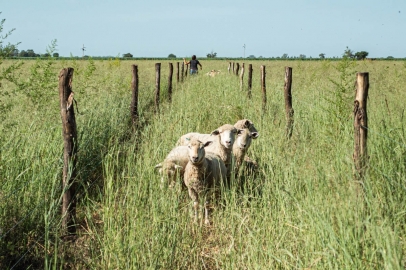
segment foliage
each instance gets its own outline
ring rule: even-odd
[[[343,58],[353,58],[355,57],[353,52],[352,50],[347,47],[349,46],[347,46],[343,54]]]
[[[216,52],[210,51],[212,52],[207,54],[207,58],[216,58],[217,54]]]
[[[288,58],[288,54],[284,53],[281,58],[283,59],[287,59]]]
[[[325,59],[325,54],[324,53],[320,53],[319,55],[320,59]]]
[[[168,55],[168,58],[176,58],[176,55],[175,55],[171,53],[171,54]]]
[[[358,60],[363,60],[367,57],[369,53],[365,51],[362,51],[355,53],[354,57]]]
[[[123,58],[131,58],[134,56],[130,53],[125,53],[127,54],[123,54]]]

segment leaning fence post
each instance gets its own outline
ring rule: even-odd
[[[239,70],[239,66],[240,68],[239,63],[236,63],[236,67],[235,74],[236,75],[238,76]]]
[[[264,65],[261,65],[261,79],[262,97],[262,111],[265,112],[266,108],[266,102],[267,104],[266,95],[266,85],[265,80],[266,76],[265,67]]]
[[[155,113],[159,113],[159,108],[160,90],[160,73],[161,63],[156,63],[155,66],[156,75],[155,92]]]
[[[172,85],[173,69],[173,64],[171,63],[169,63],[169,69],[168,86],[168,96],[169,102],[171,102],[172,94]]]
[[[185,81],[184,80],[184,65],[185,67],[184,62],[182,62],[181,67],[181,82]]]
[[[248,98],[251,98],[252,96],[252,72],[253,74],[252,64],[249,64],[248,71]]]
[[[356,93],[355,97],[353,115],[354,113],[354,152],[353,157],[357,178],[362,180],[365,173],[367,163],[368,159],[367,152],[367,134],[368,130],[367,117],[367,103],[369,84],[369,73],[357,73],[356,88]]]
[[[177,76],[176,74],[177,82],[178,84],[180,80],[179,73],[179,62],[177,62],[176,64],[176,68]]]
[[[292,68],[290,67],[285,67],[285,82],[284,87],[285,107],[285,116],[287,124],[286,125],[286,136],[291,139],[293,129],[293,125],[294,121],[293,117],[294,115],[294,111],[292,107],[292,96],[291,92],[292,78]]]
[[[136,65],[132,65],[132,78],[131,85],[132,93],[131,106],[130,106],[132,121],[133,126],[136,126],[138,123],[138,87],[139,83],[138,78],[138,66]]]
[[[244,65],[244,63],[242,63],[241,71],[240,76],[240,90],[243,90],[243,79],[245,70]]]
[[[63,192],[62,203],[62,229],[69,234],[76,234],[76,229],[75,221],[76,215],[76,187],[75,180],[77,172],[76,173],[77,151],[77,130],[74,111],[73,97],[74,93],[72,90],[72,81],[74,69],[72,68],[65,68],[60,71],[59,78],[59,88],[60,106],[62,125],[62,134],[64,142],[64,163],[62,177]]]

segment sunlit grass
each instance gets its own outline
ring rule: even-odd
[[[79,111],[76,115],[79,134],[78,170],[79,174],[78,237],[74,243],[61,241],[59,204],[63,144],[61,136],[57,84],[55,75],[55,102],[27,112],[31,101],[16,102],[2,126],[0,161],[0,196],[4,202],[0,208],[0,225],[2,237],[0,267],[8,269],[21,258],[20,266],[40,268],[44,265],[80,269],[136,269],[151,268],[174,269],[273,269],[277,268],[346,269],[402,269],[405,265],[405,176],[406,144],[404,111],[406,67],[403,62],[357,62],[351,78],[355,79],[355,71],[370,71],[370,88],[368,104],[369,130],[368,150],[371,162],[364,183],[365,198],[357,198],[353,173],[352,153],[353,149],[352,100],[345,121],[338,122],[326,99],[336,90],[331,80],[338,81],[337,62],[267,61],[254,63],[252,99],[247,98],[246,88],[241,92],[238,77],[227,72],[228,61],[205,61],[200,76],[185,78],[185,83],[177,83],[174,75],[172,104],[167,102],[167,87],[168,61],[161,61],[161,114],[153,115],[155,70],[153,61],[133,62],[139,66],[140,127],[134,135],[130,126],[131,62],[109,61],[95,61],[96,69],[88,81],[83,77],[89,67],[85,61],[59,63],[54,66],[56,75],[62,67],[75,66],[79,74],[74,75],[73,84]],[[207,133],[226,123],[232,124],[243,118],[252,119],[261,136],[252,143],[248,155],[259,163],[257,174],[244,174],[228,189],[222,190],[222,197],[215,207],[212,227],[193,224],[191,199],[179,186],[172,189],[160,187],[160,179],[153,167],[161,162],[182,134],[193,131]],[[283,90],[285,65],[293,68],[292,92],[295,123],[291,140],[286,140]],[[266,64],[267,108],[262,111],[259,67]],[[203,74],[213,69],[223,71],[218,77],[210,78]],[[8,91],[12,91],[12,84],[6,84]]]

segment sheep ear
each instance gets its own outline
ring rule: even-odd
[[[212,141],[206,141],[208,142],[204,143],[203,147],[206,147],[212,144],[214,142]]]
[[[237,131],[237,135],[242,135],[244,131],[243,129],[238,129]]]
[[[162,164],[160,163],[158,164],[153,168],[157,169],[162,168]]]
[[[177,170],[181,170],[184,168],[182,166],[175,164],[175,169]]]
[[[259,137],[259,133],[257,132],[252,132],[251,135],[253,139],[257,139]]]
[[[244,124],[245,127],[249,128],[251,126],[251,122],[248,120],[246,120]]]
[[[219,135],[220,133],[218,129],[217,129],[213,131],[212,130],[211,135]]]

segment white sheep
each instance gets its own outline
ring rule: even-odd
[[[233,150],[232,150],[234,158],[235,166],[234,165],[235,173],[235,177],[237,178],[240,169],[242,164],[245,159],[247,150],[248,150],[251,144],[252,140],[252,139],[256,139],[259,135],[258,132],[252,132],[247,128],[243,128],[245,129],[239,129],[238,135],[236,140],[234,144],[233,145]]]
[[[252,135],[252,139],[256,139],[259,137],[259,133],[255,127],[252,121],[248,119],[242,119],[238,121],[233,125],[238,129],[249,129]],[[251,167],[253,168],[257,167],[257,163],[246,155],[247,149],[248,151],[249,146],[245,149],[245,153],[242,153],[238,148],[234,148],[233,150],[233,154],[235,157],[239,156],[243,157],[245,162]],[[239,168],[242,164],[236,164],[238,168],[236,168],[236,172],[238,172]]]
[[[210,72],[206,73],[207,76],[214,77],[219,74],[220,74],[221,71],[219,70],[211,70]]]
[[[178,173],[182,181],[183,186],[183,181],[184,169],[189,160],[188,155],[188,146],[177,146],[170,151],[164,160],[164,161],[156,165],[154,169],[158,169],[161,176],[161,183],[164,184],[166,179],[168,182],[170,187],[173,187],[176,183]]]
[[[229,124],[226,124],[214,130],[211,134],[190,133],[183,135],[178,141],[178,145],[188,145],[188,139],[195,138],[203,142],[206,142],[210,140],[214,143],[206,148],[206,151],[211,152],[219,156],[223,161],[227,169],[227,179],[230,180],[232,165],[231,167],[233,154],[232,153],[232,147],[235,140],[235,136],[239,131],[233,126]]]
[[[185,168],[184,179],[185,184],[188,189],[189,196],[193,201],[195,220],[196,222],[198,218],[199,202],[199,196],[204,195],[205,199],[204,210],[205,208],[205,224],[210,225],[209,214],[209,209],[210,205],[209,203],[215,195],[217,188],[226,177],[226,168],[224,162],[215,154],[210,152],[206,152],[205,147],[206,149],[214,142],[210,141],[203,143],[195,138],[191,138],[188,144],[189,160]]]

